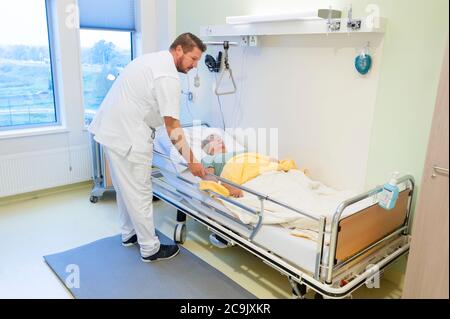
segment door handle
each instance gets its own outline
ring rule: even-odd
[[[433,165],[432,168],[433,168],[433,172],[431,177],[433,178],[437,177],[437,174],[447,174],[448,176],[449,172],[449,169],[447,168],[440,167],[436,165]]]

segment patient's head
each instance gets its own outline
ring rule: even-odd
[[[202,141],[202,149],[209,155],[213,155],[226,152],[226,149],[224,143],[220,135],[214,134],[212,134]]]

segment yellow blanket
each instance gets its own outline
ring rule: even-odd
[[[289,159],[279,161],[271,159],[270,157],[256,153],[242,153],[231,158],[226,164],[220,176],[236,184],[241,185],[265,172],[274,171],[288,171],[291,169],[298,169],[296,164],[293,160]],[[229,196],[228,190],[224,187],[215,182],[209,181],[200,181],[200,190],[211,190],[224,196]]]
[[[230,196],[229,190],[222,185],[216,182],[212,181],[200,181],[199,185],[199,189],[204,191],[207,190],[217,193],[226,197]]]

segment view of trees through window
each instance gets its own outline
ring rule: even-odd
[[[85,125],[89,124],[99,107],[109,89],[123,68],[130,62],[132,57],[131,48],[131,32],[111,31],[83,29],[80,32],[80,36],[82,60],[83,84],[85,111]]]
[[[52,75],[50,59],[45,0],[17,0],[15,1],[0,1],[0,8],[0,56],[0,129],[6,129],[17,126],[55,123],[57,119],[54,100]],[[27,12],[32,12],[33,18],[28,17]]]

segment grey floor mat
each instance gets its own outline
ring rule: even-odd
[[[94,242],[68,251],[46,256],[44,258],[48,265],[71,292],[75,298],[128,299],[255,299],[253,295],[220,272],[199,258],[182,247],[180,253],[173,259],[151,263],[141,262],[138,246],[126,247],[121,246],[121,235],[99,240]],[[158,233],[161,243],[174,243],[162,234]]]

